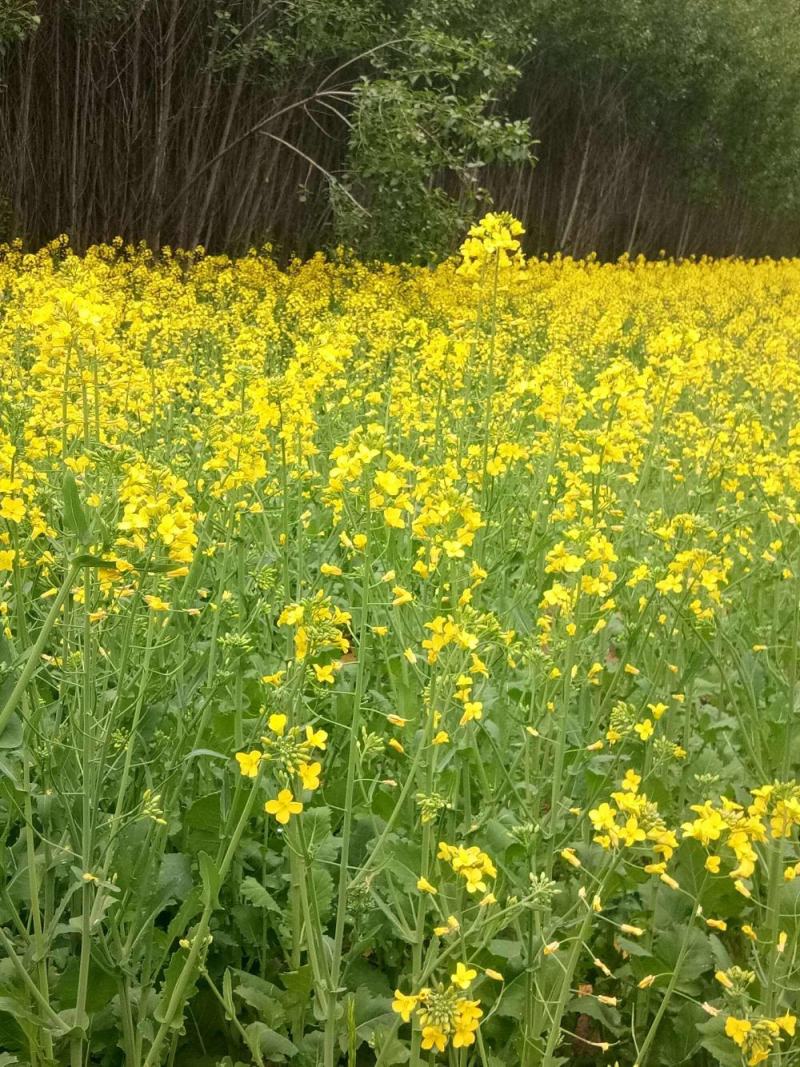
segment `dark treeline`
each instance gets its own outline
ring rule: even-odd
[[[531,251],[668,254],[794,254],[800,235],[800,6],[793,0],[0,0],[0,239],[18,237],[34,247],[63,232],[79,247],[110,238],[237,251],[272,240],[285,253],[306,253],[341,241],[367,255],[423,260],[447,251],[470,219],[491,204],[523,218]]]

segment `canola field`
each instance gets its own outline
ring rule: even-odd
[[[61,240],[33,255],[8,247],[0,255],[0,1057],[2,1067],[205,1067],[438,1064],[460,1067],[797,1063],[800,916],[799,649],[800,635],[800,262],[525,260],[512,218],[493,214],[472,230],[458,256],[434,268],[362,264],[344,255],[278,267],[266,252],[236,258],[105,245],[78,257]]]

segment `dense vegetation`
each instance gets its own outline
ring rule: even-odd
[[[270,239],[301,254],[342,240],[368,255],[423,260],[452,249],[466,220],[491,199],[525,220],[530,249],[616,255],[624,251],[777,254],[793,250],[800,235],[800,27],[794,0],[410,0],[1,0],[0,5],[0,139],[5,163],[0,174],[0,237],[19,236],[34,247],[65,231],[78,247],[114,237],[237,251]]]
[[[799,891],[798,575],[800,263],[527,261],[518,253],[519,225],[493,216],[470,235],[460,257],[431,268],[314,259],[281,271],[272,260],[99,247],[80,258],[58,242],[34,255],[6,250],[0,264],[0,1060],[3,1067],[420,1066],[555,1067],[563,1061],[657,1067],[797,1063]]]

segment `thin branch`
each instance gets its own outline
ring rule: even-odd
[[[352,202],[357,209],[367,216],[371,217],[369,212],[333,174],[295,145],[275,134],[265,131],[261,135],[276,141],[297,154],[309,163],[309,165],[319,171]]]

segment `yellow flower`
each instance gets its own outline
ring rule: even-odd
[[[457,931],[460,927],[459,921],[451,914],[447,919],[446,924],[435,927],[433,932],[438,936],[444,936]]]
[[[257,776],[259,765],[263,755],[261,751],[254,749],[248,753],[244,752],[240,752],[236,754],[236,760],[238,761],[241,774],[246,777],[253,778]]]
[[[723,932],[727,930],[727,924],[724,920],[720,920],[708,918],[705,921],[708,926],[712,928]]]
[[[635,794],[638,790],[641,780],[641,776],[637,774],[634,770],[628,769],[622,781],[622,788]]]
[[[326,576],[341,576],[343,572],[341,568],[335,565],[324,563],[320,567],[320,573]]]
[[[747,1020],[737,1018],[733,1016],[728,1016],[725,1023],[725,1032],[739,1047],[743,1046],[748,1035],[752,1029],[752,1023]]]
[[[326,665],[312,664],[317,681],[321,683],[333,684],[335,681],[336,664],[332,663]]]
[[[482,716],[483,703],[479,701],[469,701],[464,704],[464,711],[459,723],[462,726],[474,720],[479,720]]]
[[[418,890],[421,892],[433,895],[437,894],[437,889],[424,877],[420,877],[417,881],[416,885]]]
[[[310,763],[304,762],[300,762],[297,769],[304,789],[312,791],[318,788],[320,784],[321,763],[317,762]]]
[[[305,729],[306,740],[306,744],[321,751],[326,751],[328,734],[325,730],[315,730],[308,724]]]
[[[23,500],[11,497],[5,497],[0,502],[0,518],[1,518],[17,523],[22,522],[26,513],[26,508]]]
[[[491,979],[496,981],[503,982],[505,977],[499,972],[490,968],[486,968],[484,971],[484,974]]]
[[[277,822],[283,825],[287,825],[292,815],[300,814],[303,809],[303,804],[295,800],[290,790],[284,787],[278,794],[277,798],[268,800],[265,805],[265,811],[269,814],[274,816]]]
[[[425,1050],[430,1050],[434,1048],[438,1051],[444,1051],[447,1044],[447,1036],[441,1028],[437,1025],[427,1025],[422,1027],[421,1042],[421,1047]]]
[[[277,626],[290,625],[297,625],[303,618],[305,609],[303,605],[299,604],[295,604],[285,607],[278,617]]]
[[[440,731],[432,738],[432,745],[439,745],[447,743],[450,740],[449,735],[446,731]]]
[[[459,989],[466,990],[472,982],[477,976],[477,971],[469,967],[460,961],[456,966],[455,972],[450,976],[451,984]]]
[[[288,720],[287,715],[280,713],[276,713],[269,716],[268,723],[269,729],[278,736],[283,736]]]
[[[653,717],[657,721],[665,714],[668,709],[667,705],[663,703],[649,703],[647,706]]]
[[[793,1015],[788,1013],[774,1019],[776,1025],[791,1037],[795,1037],[797,1018]]]
[[[402,1022],[409,1023],[412,1012],[416,1009],[418,1002],[418,997],[414,995],[406,995],[396,988],[392,1005],[393,1011],[401,1016]]]
[[[167,612],[171,609],[171,605],[166,601],[159,597],[154,595],[146,595],[142,598],[150,609],[155,612]]]
[[[647,719],[639,723],[636,723],[633,728],[641,740],[645,742],[654,734],[654,728],[652,720]]]

